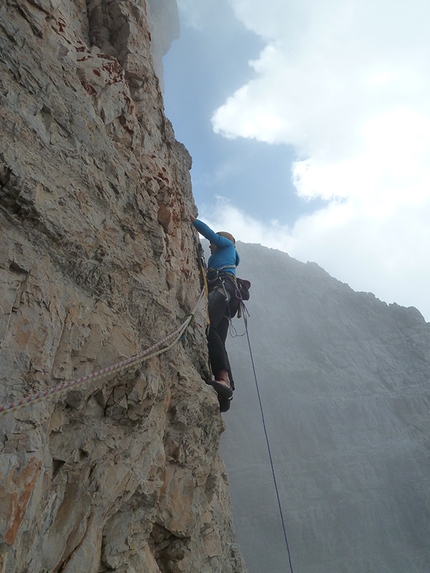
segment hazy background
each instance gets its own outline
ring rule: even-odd
[[[252,281],[248,323],[252,352],[282,506],[294,573],[428,573],[430,569],[430,328],[418,311],[384,303],[369,293],[358,293],[330,276],[314,263],[303,264],[283,253],[256,245],[238,244],[242,262],[238,269],[240,275]],[[225,415],[226,427],[222,443],[222,454],[228,469],[237,536],[250,573],[291,573],[274,486],[249,350],[243,322],[234,318],[232,336],[227,341],[236,387],[231,408]]]

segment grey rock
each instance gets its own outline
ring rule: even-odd
[[[426,573],[430,567],[429,471],[430,375],[430,328],[417,309],[385,304],[370,293],[357,292],[329,275],[314,263],[303,264],[283,253],[256,245],[238,246],[241,257],[239,275],[252,280],[249,325],[249,333],[267,432],[294,571],[310,573]],[[236,388],[221,449],[230,475],[236,530],[249,570],[253,573],[279,573],[291,570],[280,515],[246,336],[228,340]],[[240,335],[245,330],[235,318],[235,327]]]
[[[166,352],[94,379],[86,376],[135,356],[178,328],[196,306],[202,288],[190,215],[196,211],[190,181],[191,157],[176,139],[164,112],[159,80],[154,68],[145,0],[114,0],[107,2],[76,0],[3,0],[0,5],[0,385],[0,406],[8,406],[24,397],[41,396],[25,406],[0,413],[0,571],[11,573],[95,573],[109,571],[133,573],[200,572],[246,573],[233,528],[226,470],[217,450],[224,425],[214,391],[203,382],[209,369],[205,339],[206,313],[203,301],[184,337]]]

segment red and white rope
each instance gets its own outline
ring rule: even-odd
[[[149,358],[165,352],[174,346],[179,340],[191,321],[205,293],[205,289],[203,289],[198,300],[193,312],[189,314],[184,322],[174,331],[143,351],[132,357],[79,378],[66,382],[55,387],[44,390],[30,396],[22,398],[7,405],[0,405],[0,415],[6,412],[14,411],[28,404],[34,404],[43,400],[52,395],[61,393],[95,379],[101,379],[109,375],[114,372],[120,372]],[[170,344],[160,349],[161,346],[174,339]]]

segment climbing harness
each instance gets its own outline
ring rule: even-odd
[[[212,290],[221,292],[224,295],[226,304],[227,303],[229,303],[230,299],[230,295],[227,291],[225,284],[225,278],[224,280],[225,275],[220,275],[216,277],[216,278],[208,280],[208,284],[212,286]],[[219,283],[215,286],[213,286],[217,283]]]
[[[34,404],[43,400],[54,394],[60,394],[68,390],[73,387],[77,387],[89,381],[96,379],[102,379],[114,372],[119,373],[150,358],[165,352],[171,348],[182,338],[183,334],[193,319],[196,311],[205,293],[205,289],[203,289],[193,311],[187,315],[183,323],[171,333],[145,350],[132,357],[77,379],[62,384],[56,387],[42,391],[28,397],[22,398],[17,402],[13,402],[7,405],[0,405],[0,416],[5,413],[15,411],[23,407],[28,404]]]
[[[226,274],[225,272],[226,270],[230,270],[235,271],[236,267],[235,265],[225,265],[225,266],[215,269],[211,267],[208,267],[208,273],[212,276],[216,277],[220,275],[221,274]]]
[[[258,398],[262,421],[271,468],[271,469],[277,500],[284,537],[289,561],[290,573],[294,573],[291,555],[286,528],[279,492],[271,449],[266,423],[264,413],[259,387],[250,339],[249,334],[247,316],[248,312],[243,302],[241,302],[245,311],[243,314],[245,325],[245,329],[253,372],[256,389]]]

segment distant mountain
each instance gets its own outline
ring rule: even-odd
[[[385,304],[370,293],[357,292],[330,276],[315,263],[302,264],[283,253],[256,245],[240,244],[238,248],[242,261],[237,274],[252,281],[249,326],[250,341],[279,490],[294,573],[429,573],[430,563],[430,326],[416,309]],[[237,389],[230,411],[224,415],[227,426],[222,445],[222,452],[229,472],[237,535],[250,573],[288,573],[290,568],[272,476],[246,335],[227,340]],[[234,326],[240,336],[244,331],[244,323],[234,319]]]

